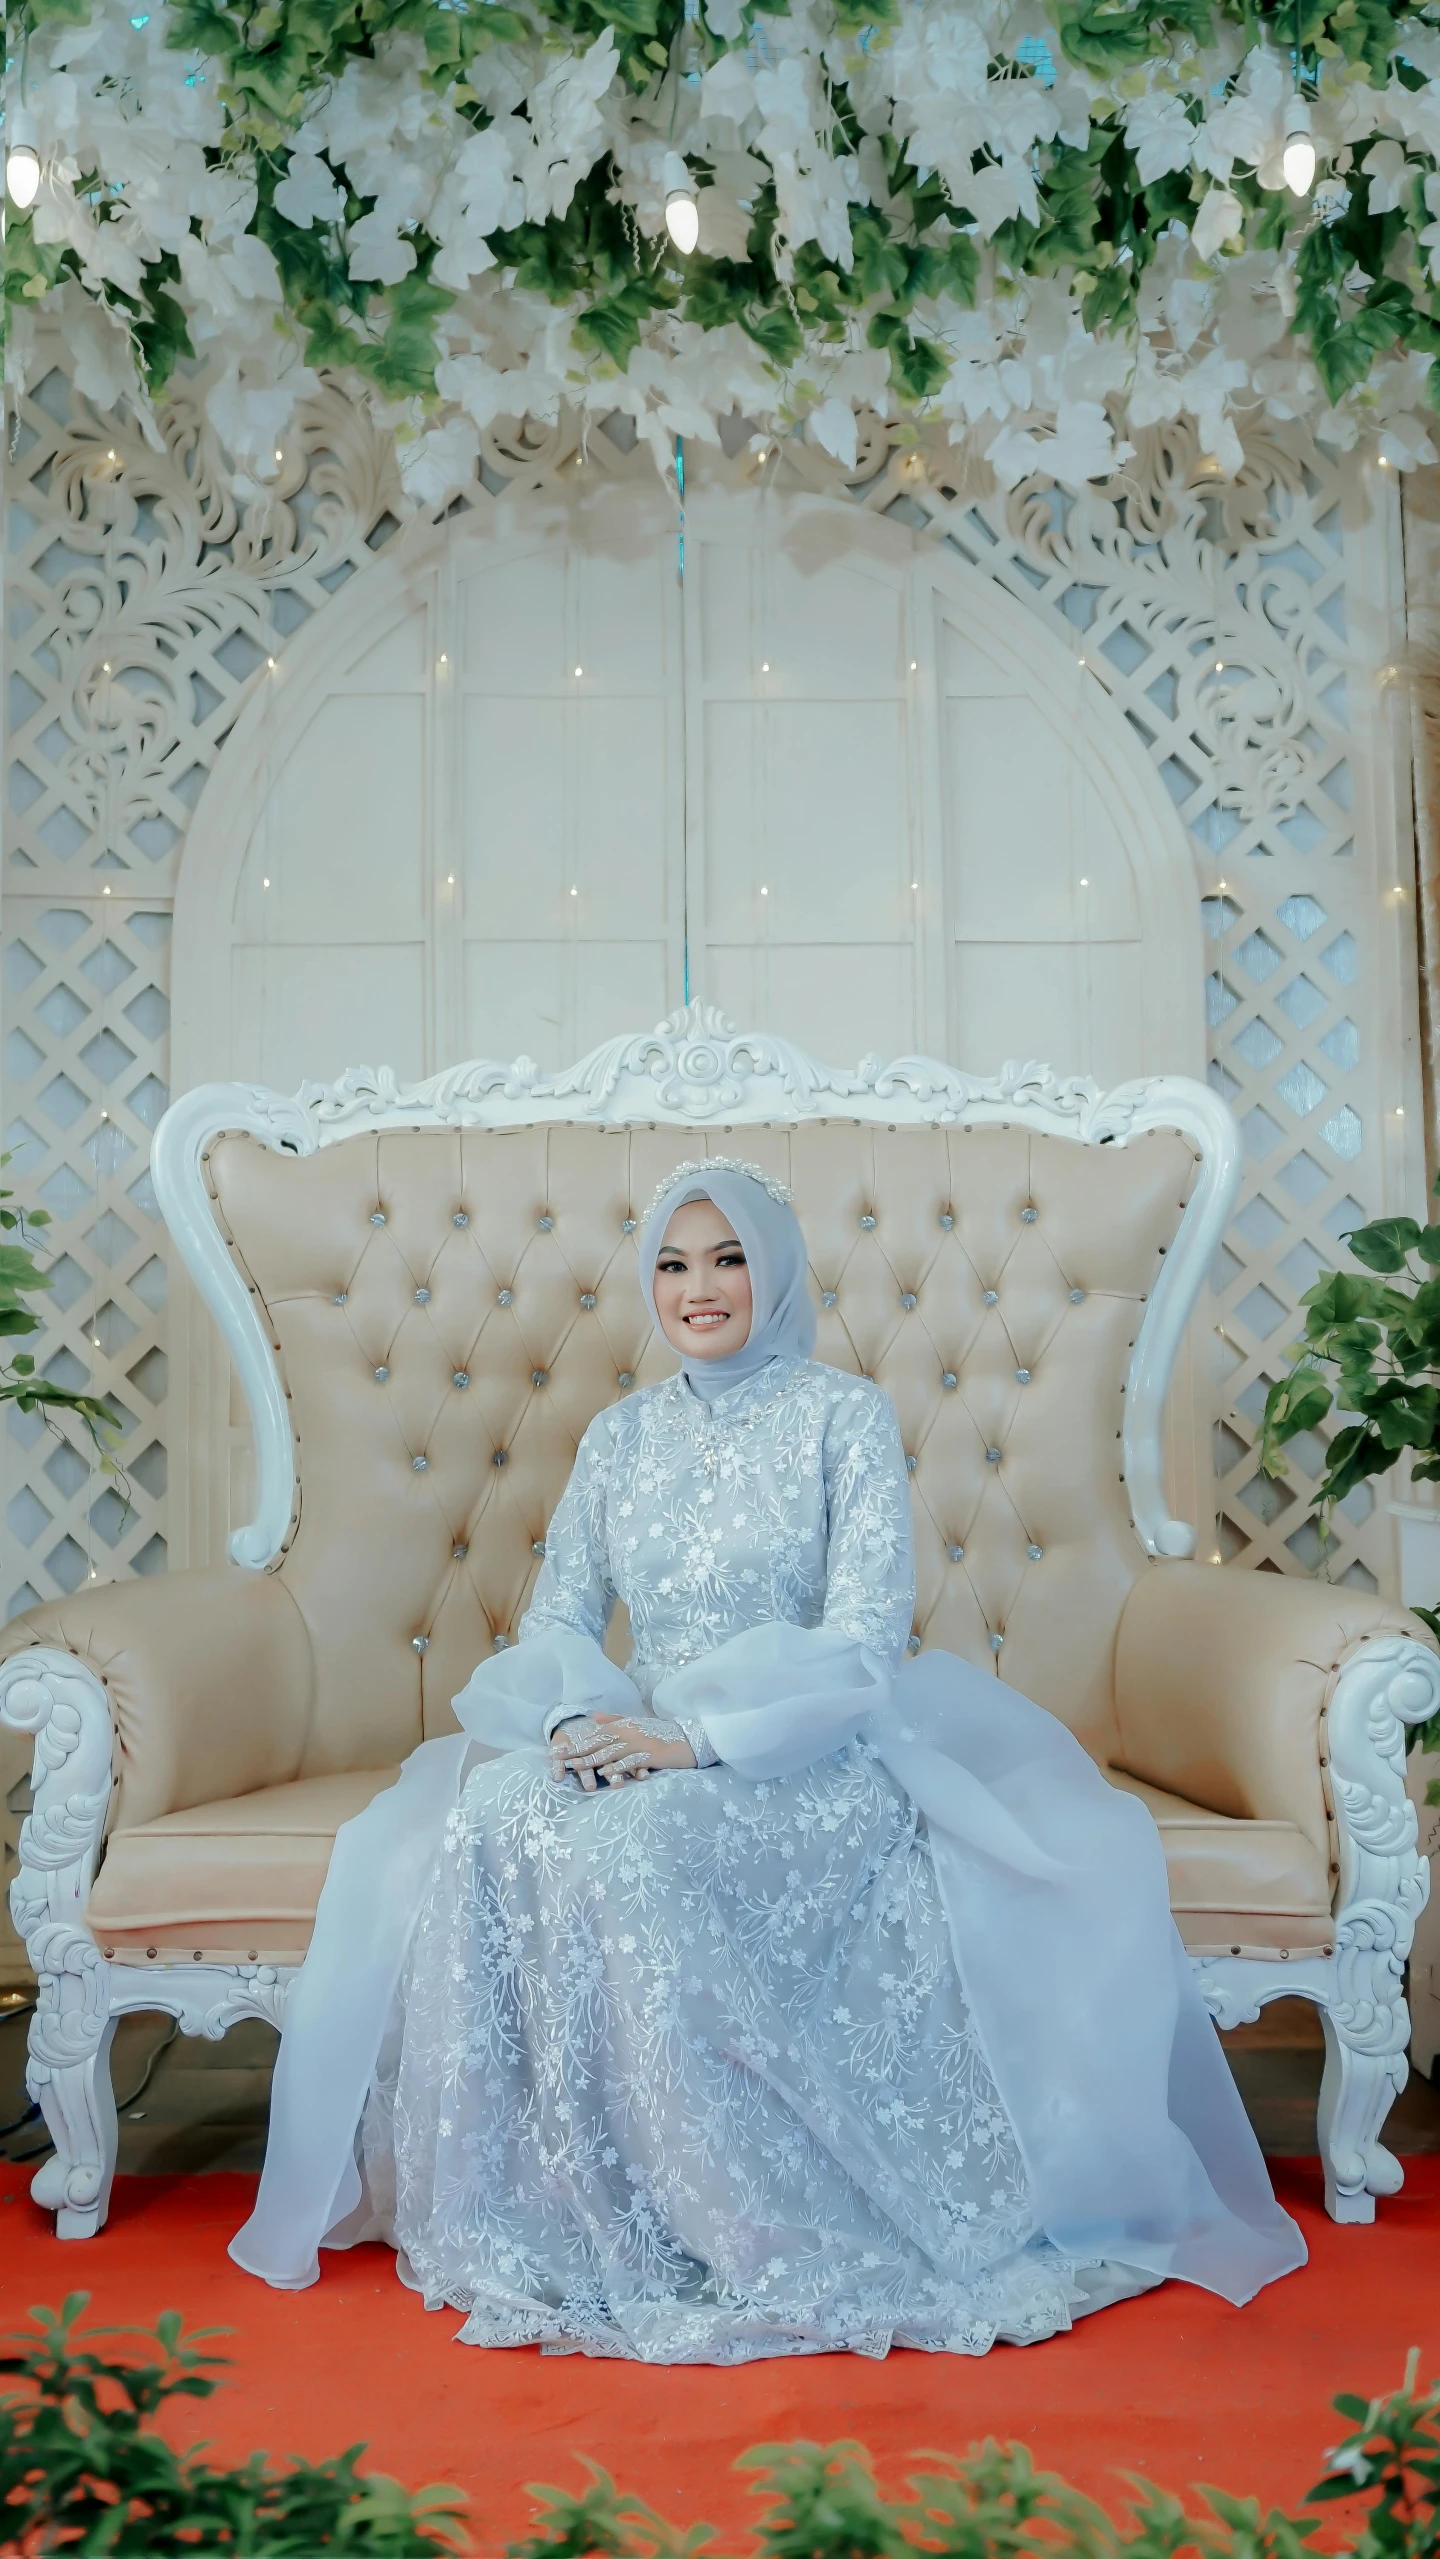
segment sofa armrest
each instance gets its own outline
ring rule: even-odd
[[[313,1688],[309,1632],[280,1576],[230,1566],[83,1588],[72,1598],[40,1606],[12,1622],[0,1640],[0,1719],[36,1731],[30,1712],[9,1712],[6,1700],[23,1692],[28,1654],[70,1656],[100,1686],[112,1728],[112,1790],[108,1826],[128,1828],[199,1803],[223,1800],[290,1780],[300,1771]]]
[[[1120,1766],[1129,1774],[1232,1818],[1286,1819],[1302,1828],[1338,1872],[1336,1843],[1330,1827],[1329,1720],[1341,1679],[1372,1650],[1386,1665],[1384,1717],[1403,1744],[1403,1725],[1436,1710],[1429,1698],[1440,1697],[1440,1668],[1433,1639],[1422,1623],[1396,1604],[1345,1587],[1176,1562],[1153,1565],[1137,1582],[1122,1613],[1116,1644],[1115,1694]],[[1396,1789],[1403,1796],[1403,1745]]]

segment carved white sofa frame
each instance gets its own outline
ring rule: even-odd
[[[1233,1204],[1240,1168],[1240,1136],[1226,1107],[1198,1082],[1161,1076],[1109,1092],[1032,1063],[976,1078],[921,1057],[829,1070],[779,1038],[737,1036],[717,1013],[693,1006],[649,1034],[607,1042],[570,1071],[547,1077],[530,1061],[469,1063],[414,1087],[365,1068],[288,1098],[245,1084],[200,1086],[173,1105],[157,1130],[152,1169],[163,1216],[223,1335],[253,1419],[257,1476],[255,1516],[230,1537],[234,1562],[258,1570],[277,1556],[291,1518],[295,1487],[291,1426],[272,1348],[216,1223],[200,1170],[207,1145],[228,1130],[304,1156],[364,1129],[523,1127],[548,1121],[740,1126],[834,1115],[887,1125],[1006,1124],[1097,1145],[1177,1127],[1196,1145],[1200,1176],[1134,1342],[1125,1400],[1124,1468],[1136,1538],[1155,1559],[1191,1556],[1195,1530],[1168,1515],[1162,1448],[1164,1407],[1177,1353]],[[34,2200],[56,2211],[59,2237],[93,2236],[106,2216],[118,2138],[108,2053],[121,2014],[157,2009],[213,2040],[246,2015],[280,2025],[293,1966],[209,1962],[147,1971],[107,1961],[87,1924],[87,1900],[105,1836],[114,1740],[105,1686],[74,1654],[35,1645],[0,1662],[0,1721],[34,1736],[34,1806],[23,1827],[11,1908],[39,1982],[26,2079],[56,2147],[31,2184]],[[1318,2125],[1328,2210],[1343,2223],[1373,2220],[1375,2196],[1398,2190],[1403,2172],[1378,2135],[1408,2070],[1404,1967],[1429,1883],[1405,1786],[1406,1727],[1440,1711],[1440,1659],[1420,1641],[1390,1636],[1357,1646],[1341,1665],[1328,1704],[1328,1751],[1339,1850],[1333,1952],[1300,1949],[1284,1963],[1243,1956],[1193,1958],[1208,2009],[1223,2028],[1254,2019],[1271,1999],[1308,1997],[1323,2018],[1326,2052]]]

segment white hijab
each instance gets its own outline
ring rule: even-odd
[[[808,1358],[813,1350],[816,1319],[808,1288],[808,1258],[802,1230],[787,1197],[779,1197],[758,1166],[686,1164],[676,1168],[656,1197],[639,1238],[639,1273],[642,1292],[659,1327],[654,1294],[655,1269],[668,1223],[678,1207],[692,1200],[709,1199],[729,1221],[744,1251],[750,1275],[753,1308],[750,1333],[741,1348],[724,1359],[681,1359],[682,1372],[692,1389],[707,1402],[752,1377],[777,1357]]]

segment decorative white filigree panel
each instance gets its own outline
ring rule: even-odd
[[[1190,834],[1205,932],[1213,1081],[1239,1114],[1249,1154],[1246,1190],[1214,1278],[1217,1470],[1222,1497],[1213,1552],[1255,1567],[1309,1571],[1323,1560],[1300,1494],[1257,1478],[1251,1450],[1268,1380],[1282,1371],[1300,1294],[1358,1218],[1417,1202],[1424,1186],[1413,1050],[1412,860],[1402,695],[1376,687],[1400,621],[1394,497],[1382,472],[1257,442],[1240,483],[1224,487],[1184,428],[1155,431],[1123,475],[1077,499],[1030,486],[1005,497],[944,447],[922,460],[867,420],[852,476],[806,445],[760,461],[737,430],[735,461],[706,463],[715,478],[840,494],[946,542],[1060,635],[1133,726]],[[338,391],[326,391],[287,440],[279,490],[237,506],[191,394],[169,411],[163,453],[73,399],[58,360],[14,420],[9,468],[9,753],[5,864],[6,1115],[23,1193],[53,1208],[57,1282],[41,1363],[114,1395],[130,1493],[68,1459],[46,1432],[9,1432],[2,1598],[11,1611],[98,1577],[165,1567],[165,1245],[148,1196],[145,1148],[167,1088],[168,923],[184,836],[221,744],[288,639],[405,532],[389,453]],[[516,521],[516,503],[581,469],[601,484],[651,470],[621,422],[581,446],[574,428],[494,430],[477,479],[451,506]],[[1336,1519],[1328,1570],[1369,1586],[1392,1577],[1388,1519],[1362,1493]],[[1318,1471],[1319,1447],[1300,1443],[1300,1469]]]

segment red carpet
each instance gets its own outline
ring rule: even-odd
[[[526,2522],[525,2482],[579,2483],[572,2452],[584,2448],[674,2519],[710,2519],[733,2539],[747,2515],[744,2485],[728,2473],[735,2454],[758,2439],[861,2437],[897,2483],[907,2455],[922,2448],[959,2448],[988,2433],[1025,2442],[1036,2458],[1115,2507],[1130,2469],[1178,2491],[1204,2481],[1272,2502],[1296,2502],[1319,2475],[1322,2450],[1340,2431],[1328,2403],[1339,2388],[1374,2394],[1400,2382],[1407,2347],[1418,2344],[1425,2378],[1440,2371],[1440,2156],[1410,2160],[1406,2188],[1369,2229],[1338,2229],[1323,2217],[1315,2163],[1275,2162],[1278,2191],[1306,2230],[1312,2263],[1241,2312],[1179,2285],[1094,2317],[1071,2335],[1024,2351],[1000,2347],[981,2362],[898,2351],[881,2365],[839,2355],[734,2370],[662,2369],[455,2346],[456,2314],[426,2314],[377,2247],[325,2259],[322,2284],[302,2295],[269,2292],[230,2266],[223,2244],[248,2211],[254,2181],[226,2175],[119,2180],[109,2228],[94,2244],[56,2243],[17,2169],[0,2169],[0,2307],[8,2330],[29,2305],[88,2288],[96,2319],[149,2321],[172,2305],[193,2325],[226,2324],[233,2372],[210,2404],[180,2403],[174,2440],[206,2438],[232,2459],[258,2447],[322,2457],[363,2436],[373,2464],[413,2485],[446,2480],[469,2491],[477,2546],[493,2553]]]

